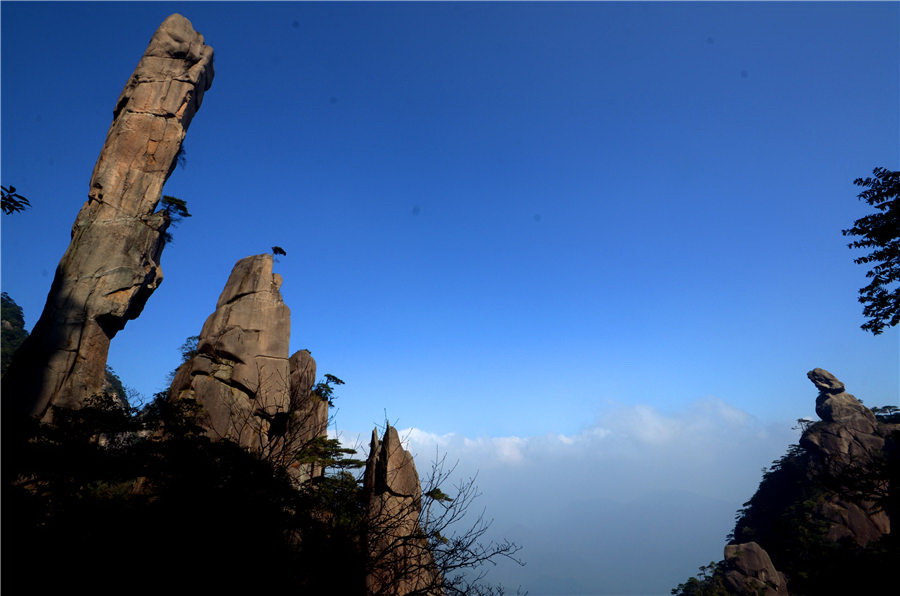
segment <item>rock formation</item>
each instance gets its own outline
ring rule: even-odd
[[[755,541],[738,545],[729,545],[725,547],[725,569],[723,577],[724,583],[730,593],[751,596],[786,596],[788,592],[784,575],[776,570],[768,554]]]
[[[369,566],[366,582],[367,593],[397,596],[413,593],[420,594],[441,594],[439,577],[420,524],[421,502],[421,488],[412,455],[403,448],[395,428],[388,426],[380,442],[378,438],[377,429],[373,431],[364,477],[364,492],[367,504],[368,526],[367,543]]]
[[[206,320],[199,336],[196,355],[179,367],[168,394],[170,400],[193,399],[201,408],[200,423],[212,438],[231,440],[287,470],[298,483],[323,474],[321,463],[295,460],[295,455],[300,450],[327,436],[329,403],[314,391],[317,365],[308,350],[301,350],[287,358],[290,335],[290,312],[280,295],[281,277],[272,272],[273,258],[269,253],[244,258],[236,263],[217,302],[216,309]]]
[[[87,202],[82,207],[73,226],[71,242],[58,267],[42,315],[4,378],[3,393],[14,397],[16,408],[33,416],[48,418],[51,414],[50,406],[77,407],[87,398],[102,391],[105,381],[105,368],[110,341],[128,320],[136,318],[162,279],[160,260],[169,219],[166,213],[156,211],[163,185],[173,170],[185,133],[213,79],[213,51],[185,17],[174,13],[160,25],[115,105],[113,120],[91,178]]]
[[[712,581],[721,581],[730,594],[787,594],[787,587],[800,593],[868,593],[881,580],[871,571],[892,566],[891,552],[896,552],[896,541],[891,544],[891,516],[896,516],[898,463],[897,441],[900,424],[880,419],[845,389],[844,385],[828,371],[816,368],[807,375],[819,391],[816,401],[816,411],[821,420],[807,426],[798,443],[766,473],[757,491],[739,514],[732,543],[725,547],[725,557]]]
[[[811,474],[833,485],[838,485],[849,480],[859,472],[865,473],[884,458],[886,440],[892,431],[898,429],[900,425],[879,422],[872,411],[845,390],[844,385],[829,372],[818,368],[809,372],[808,376],[820,391],[816,401],[816,412],[822,420],[808,428],[800,438],[800,445],[811,456]],[[862,547],[892,530],[888,513],[869,498],[853,498],[859,495],[847,494],[846,490],[828,491],[815,510],[828,525],[827,536],[832,542],[848,538]],[[873,486],[874,492],[887,491],[887,485],[881,487]]]
[[[282,450],[285,459],[288,463],[287,468],[295,481],[300,482],[322,475],[324,471],[323,466],[317,462],[297,462],[292,457],[298,450],[311,445],[318,439],[327,437],[329,410],[328,402],[313,391],[316,378],[316,363],[308,350],[300,350],[292,355],[289,360],[290,376],[290,416],[287,423],[287,429]]]
[[[267,456],[279,445],[286,430],[291,407],[289,355],[290,313],[280,294],[281,276],[272,273],[273,259],[268,253],[244,258],[236,263],[213,312],[206,320],[199,337],[196,355],[179,368],[169,392],[169,400],[194,399],[202,408],[201,423],[212,437],[230,439],[256,453]]]

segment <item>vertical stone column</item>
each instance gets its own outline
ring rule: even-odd
[[[128,320],[136,318],[162,279],[160,260],[169,219],[165,213],[155,213],[164,184],[172,171],[185,134],[213,79],[213,51],[185,17],[174,13],[160,25],[115,105],[113,120],[91,178],[87,202],[82,207],[73,226],[70,245],[61,260],[40,319],[12,363],[3,380],[4,401],[18,410],[47,420],[51,414],[50,406],[79,407],[85,399],[103,390],[109,343]]]
[[[244,258],[237,262],[218,300],[215,311],[208,317],[201,331],[196,355],[179,368],[169,392],[169,400],[193,399],[203,408],[201,423],[212,438],[231,440],[262,456],[268,456],[281,438],[290,412],[290,370],[288,356],[290,329],[290,311],[280,295],[281,277],[272,273],[273,255],[263,254]]]

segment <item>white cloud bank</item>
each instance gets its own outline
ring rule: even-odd
[[[486,518],[494,518],[493,533],[522,545],[526,568],[505,563],[490,571],[489,579],[513,589],[520,586],[534,596],[545,594],[663,594],[695,572],[698,566],[721,557],[725,535],[731,530],[735,511],[754,493],[761,476],[761,469],[781,455],[798,436],[789,423],[767,427],[747,413],[714,398],[698,401],[683,411],[666,413],[645,404],[612,408],[575,435],[549,434],[538,436],[468,437],[457,434],[438,435],[416,427],[399,430],[414,455],[421,475],[426,474],[436,454],[446,454],[448,462],[459,461],[454,475],[460,479],[475,475],[482,496],[473,509],[486,509]]]

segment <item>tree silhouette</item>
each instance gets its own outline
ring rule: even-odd
[[[877,167],[873,171],[874,177],[857,178],[853,183],[866,189],[859,194],[858,198],[875,207],[877,211],[855,221],[853,227],[841,231],[846,236],[850,235],[860,237],[847,245],[851,248],[873,249],[871,253],[853,260],[858,264],[876,263],[865,275],[872,280],[868,285],[859,290],[859,302],[864,305],[863,314],[870,319],[860,327],[878,336],[885,328],[897,325],[900,320],[900,236],[900,172]]]
[[[188,210],[186,201],[169,195],[164,195],[160,201],[161,208],[170,218],[174,222],[180,221],[182,218],[191,217],[191,215]]]
[[[16,192],[16,188],[12,186],[6,187],[0,186],[2,190],[2,212],[7,215],[18,212],[23,211],[31,206],[29,200]]]
[[[174,196],[164,195],[159,202],[161,208],[159,212],[164,214],[169,221],[172,228],[183,219],[191,216],[187,208],[187,202]],[[166,231],[164,235],[164,239],[166,243],[171,243],[173,238],[170,232]]]

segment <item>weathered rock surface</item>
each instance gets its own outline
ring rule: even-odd
[[[820,392],[816,401],[816,411],[822,420],[808,428],[801,437],[800,444],[810,455],[812,464],[810,472],[812,478],[840,484],[842,480],[874,465],[883,457],[887,437],[898,425],[879,422],[871,411],[852,395],[846,392],[843,384],[827,371],[817,368],[807,374]],[[890,518],[886,512],[867,499],[855,499],[838,491],[829,491],[816,507],[816,511],[828,525],[827,537],[835,542],[848,537],[861,547],[891,531]]]
[[[846,392],[844,384],[829,372],[823,369],[817,368],[807,373],[808,377],[819,390],[819,394],[816,400],[816,413],[825,422],[853,423],[858,419],[867,422],[866,428],[874,428],[876,424],[874,414],[852,395]]]
[[[726,587],[730,593],[749,596],[780,596],[788,594],[785,576],[776,570],[767,552],[754,542],[727,545],[724,552],[725,570],[723,578]]]
[[[300,350],[292,355],[289,360],[290,376],[290,413],[284,440],[284,452],[288,470],[295,481],[300,482],[322,475],[324,471],[321,463],[306,463],[295,461],[292,456],[299,450],[311,445],[318,439],[327,437],[329,409],[328,401],[322,398],[313,391],[316,378],[316,363],[308,350]]]
[[[91,178],[88,199],[82,207],[73,226],[71,242],[58,267],[42,316],[4,378],[4,394],[14,396],[16,408],[34,416],[48,418],[51,406],[77,407],[87,398],[104,390],[105,368],[110,341],[128,320],[136,318],[162,279],[160,260],[169,221],[167,214],[155,212],[165,182],[172,171],[186,131],[213,79],[213,51],[185,17],[174,13],[160,25],[115,105],[113,120]]]
[[[439,582],[432,555],[420,527],[421,499],[421,486],[412,455],[403,448],[395,428],[388,426],[380,442],[378,438],[377,430],[373,431],[364,477],[364,488],[367,504],[369,534],[366,538],[369,558],[369,570],[366,580],[367,594],[382,594],[396,596],[414,593],[440,595]]]
[[[288,355],[290,328],[290,312],[280,295],[281,277],[272,272],[273,258],[268,254],[247,257],[237,262],[216,305],[216,309],[207,319],[199,336],[197,354],[179,368],[169,392],[169,400],[193,399],[203,408],[201,423],[212,437],[230,439],[252,451],[267,456],[281,443],[291,409],[290,370]]]
[[[873,573],[884,569],[884,577],[889,576],[895,557],[896,540],[891,536],[892,517],[897,515],[898,443],[900,427],[891,417],[877,416],[847,391],[843,383],[825,369],[814,369],[807,375],[819,391],[815,408],[821,420],[806,426],[798,445],[794,446],[766,472],[758,489],[737,518],[732,543],[726,548],[725,559],[716,578],[724,581],[731,594],[784,594],[784,578],[791,593],[870,593],[885,578]],[[775,567],[784,574],[783,578],[775,571]]]

